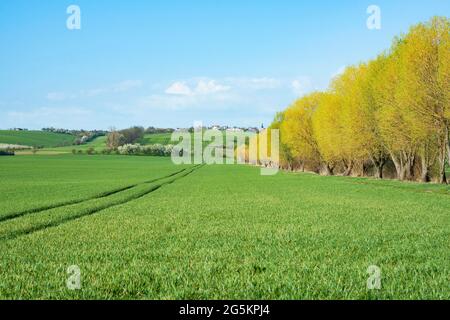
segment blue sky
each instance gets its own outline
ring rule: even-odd
[[[106,129],[112,126],[122,128],[133,125],[168,127],[184,127],[192,125],[194,121],[201,121],[205,124],[223,124],[243,126],[257,126],[269,123],[276,112],[283,109],[299,96],[315,89],[325,89],[331,77],[339,72],[344,66],[368,60],[389,47],[393,37],[407,31],[412,24],[427,20],[434,15],[450,16],[450,0],[409,1],[403,0],[352,0],[333,1],[233,0],[211,1],[189,0],[170,1],[106,0],[1,0],[0,5],[0,128],[23,127],[38,129],[49,126],[69,128]],[[367,7],[374,4],[381,8],[381,30],[370,30],[366,27]],[[72,4],[78,5],[81,10],[81,30],[67,30],[67,7]]]

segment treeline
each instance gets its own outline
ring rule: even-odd
[[[145,134],[145,129],[142,127],[136,126],[130,128],[118,131],[113,128],[110,131],[107,136],[107,140],[106,144],[108,149],[117,150],[121,146],[128,144],[133,144],[139,142],[143,139]]]
[[[105,148],[99,151],[92,147],[89,148],[84,151],[82,150],[72,149],[72,154],[76,155],[76,154],[80,155],[84,154],[91,155],[103,154],[101,155],[131,155],[154,156],[171,156],[173,145],[167,145],[157,144],[151,145],[129,144],[124,145],[120,146],[116,149],[109,148]],[[3,150],[0,150],[0,155],[2,155],[1,152]]]
[[[447,183],[445,167],[450,158],[449,132],[450,126],[450,21],[447,17],[435,17],[431,21],[413,26],[408,33],[395,39],[391,48],[372,61],[349,67],[340,75],[333,79],[327,92],[316,92],[302,97],[285,110],[277,115],[271,127],[280,129],[281,138],[280,151],[281,165],[288,169],[317,171],[325,174],[360,175],[372,175],[378,178],[383,178],[385,172],[391,171],[399,180],[419,180],[426,182],[433,180],[442,183]]]
[[[76,136],[91,135],[95,135],[99,136],[108,134],[107,133],[107,131],[101,130],[86,130],[82,129],[78,130],[74,130],[61,128],[56,128],[51,127],[47,128],[42,128],[42,131],[55,133],[68,134]]]
[[[119,130],[112,128],[107,135],[107,147],[113,150],[117,150],[120,146],[137,144],[141,142],[146,134],[153,134],[170,133],[174,132],[174,129],[168,128],[161,128],[149,127],[145,130],[144,127],[134,126],[127,129]]]
[[[171,133],[175,131],[175,129],[169,128],[156,128],[151,126],[146,129],[145,128],[145,133],[148,134],[158,134],[167,133]]]
[[[70,145],[70,144],[75,145],[80,145],[88,143],[101,136],[105,136],[107,133],[107,131],[101,130],[83,130],[85,129],[77,130],[73,130],[61,128],[56,128],[51,127],[47,128],[42,128],[42,131],[62,134],[66,134],[75,136],[73,143],[62,143],[58,144],[58,147]]]

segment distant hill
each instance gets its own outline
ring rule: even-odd
[[[0,144],[11,144],[28,146],[33,147],[33,146],[40,147],[47,147],[45,148],[71,145],[74,141],[75,137],[73,135],[67,134],[56,133],[41,131],[22,131],[4,130],[0,130]]]
[[[100,151],[106,148],[106,136],[100,136],[91,141],[81,145],[71,145],[60,147],[46,148],[45,150],[49,151],[66,152],[70,152],[73,150],[78,150],[85,151],[89,149],[90,148],[92,148],[97,151]]]
[[[47,147],[46,150],[53,151],[66,152],[70,152],[73,150],[80,150],[85,151],[90,148],[92,148],[97,151],[100,151],[106,148],[106,136],[101,136],[94,139],[94,140],[82,145],[71,145],[60,147]],[[171,137],[171,133],[157,133],[155,134],[146,134],[142,140],[138,142],[143,145],[164,144],[162,145],[174,144],[170,142]],[[2,142],[0,138],[0,143]]]
[[[144,138],[142,139],[141,144],[148,145],[159,144],[166,145],[170,144],[174,144],[176,142],[171,142],[171,133],[156,133],[154,134],[145,134]]]

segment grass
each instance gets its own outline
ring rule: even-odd
[[[173,166],[169,158],[139,157],[109,156],[105,157],[99,156],[85,156],[58,155],[50,156],[0,157],[0,195],[0,220],[5,216],[15,215],[38,208],[45,208],[98,196],[111,191],[170,174],[179,169]]]
[[[46,148],[43,150],[41,150],[37,153],[42,154],[48,152],[58,153],[62,154],[67,153],[71,153],[74,149],[78,151],[79,150],[80,150],[84,152],[90,148],[92,148],[97,151],[101,151],[106,148],[106,136],[100,136],[85,144],[79,145],[74,145],[52,148]]]
[[[156,144],[168,145],[170,144],[174,145],[178,144],[178,141],[171,141],[172,134],[170,133],[160,133],[156,134],[146,134],[141,142],[141,144],[145,145]],[[209,141],[203,141],[202,143],[204,148],[212,142]],[[222,130],[223,138],[223,144],[226,145],[226,141],[225,134]],[[191,133],[191,140],[192,146],[194,143],[194,135],[195,134]]]
[[[50,132],[38,131],[22,131],[4,130],[0,130],[0,143],[7,144],[12,144],[28,146],[33,147],[33,146],[54,147],[66,145],[71,145],[75,138],[74,136],[67,134],[54,133]]]
[[[299,174],[283,173],[270,177],[260,176],[257,168],[245,166],[172,167],[166,159],[155,158],[99,156],[66,156],[51,157],[17,157],[13,159],[0,159],[0,168],[10,167],[0,171],[2,181],[13,182],[9,188],[16,197],[2,199],[3,204],[12,208],[22,202],[28,202],[28,190],[20,190],[42,175],[41,185],[34,185],[35,197],[40,193],[42,201],[59,177],[62,181],[55,190],[63,188],[67,199],[78,198],[71,195],[77,182],[91,187],[83,196],[90,196],[135,182],[136,186],[112,194],[49,210],[30,213],[0,222],[0,298],[173,299],[367,299],[450,299],[450,189],[445,186]],[[382,273],[382,290],[366,290],[367,268],[371,265],[380,266]],[[74,292],[65,287],[69,265],[77,265],[81,268],[82,289]],[[127,172],[130,180],[117,183],[118,176]],[[88,164],[96,169],[82,175]]]
[[[87,199],[68,202],[61,204],[55,205],[50,208],[40,208],[23,212],[19,214],[7,215],[3,215],[0,220],[4,222],[0,227],[0,240],[4,240],[11,239],[34,232],[59,225],[78,218],[96,213],[102,210],[140,198],[156,190],[165,185],[172,183],[176,180],[193,172],[194,168],[189,169],[185,168],[166,176],[150,180],[107,192]]]
[[[154,134],[146,134],[143,139],[141,143],[145,145],[158,144],[167,145],[172,144],[176,144],[176,142],[172,142],[171,139],[171,133],[156,133]]]
[[[94,140],[82,145],[71,145],[55,147],[47,147],[37,152],[38,155],[54,155],[72,153],[72,150],[81,151],[86,152],[89,148],[93,148],[95,151],[100,152],[106,148],[106,136],[101,136],[94,139]],[[138,142],[143,145],[151,145],[158,144],[167,145],[171,144],[175,145],[179,142],[171,141],[171,133],[156,133],[154,134],[146,134],[142,140]],[[18,155],[32,155],[33,153],[28,150],[15,152]],[[205,146],[211,143],[206,141],[202,143]],[[191,134],[192,142],[193,140],[193,134]]]
[[[100,152],[106,148],[106,136],[101,136],[94,139],[94,140],[82,145],[74,145],[59,147],[47,148],[38,151],[38,154],[60,154],[71,153],[74,149],[78,151],[79,150],[86,152],[89,148],[93,148],[95,151]],[[144,145],[157,144],[162,144],[164,145],[171,144],[171,134],[169,133],[167,134],[146,134],[140,143]],[[29,155],[31,152],[22,151],[17,154],[25,155]]]

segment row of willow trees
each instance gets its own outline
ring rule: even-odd
[[[429,22],[417,24],[410,29],[408,33],[395,39],[391,48],[372,61],[349,67],[341,74],[333,79],[328,90],[324,92],[314,92],[299,99],[284,111],[277,115],[270,128],[280,129],[281,139],[280,161],[283,167],[321,172],[328,174],[359,175],[372,175],[381,179],[387,172],[401,180],[413,180],[447,182],[445,171],[446,163],[450,161],[449,131],[450,127],[450,20],[445,17],[434,17]]]

